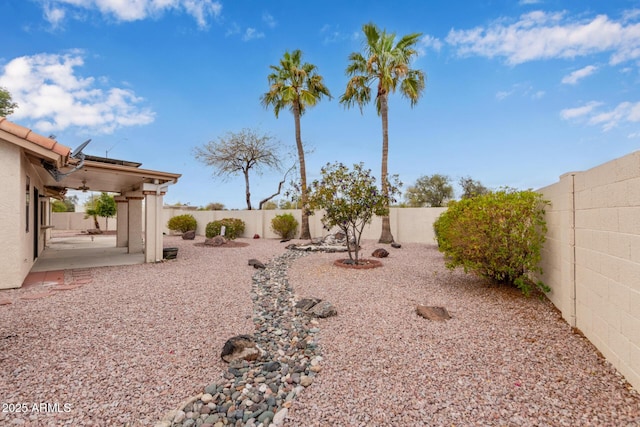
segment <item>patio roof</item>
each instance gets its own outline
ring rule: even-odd
[[[102,192],[122,193],[142,190],[144,183],[154,184],[176,183],[181,174],[158,171],[140,168],[140,163],[94,156],[85,155],[83,160],[72,156],[79,154],[72,152],[70,148],[61,144],[55,140],[38,134],[27,128],[0,117],[0,138],[12,143],[24,149],[28,158],[35,168],[47,191],[47,196],[60,198],[64,195],[67,189],[72,189],[84,191],[88,190]],[[54,169],[60,173],[57,180],[47,169]]]

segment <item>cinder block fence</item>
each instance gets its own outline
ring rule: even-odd
[[[545,273],[539,277],[553,289],[549,297],[571,325],[577,327],[625,377],[635,388],[640,390],[640,150],[586,171],[568,173],[561,176],[559,182],[538,190],[552,203],[547,211],[548,238],[543,251],[542,267]]]

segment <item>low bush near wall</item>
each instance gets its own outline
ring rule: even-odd
[[[206,227],[205,233],[207,238],[211,238],[221,234],[221,227],[225,225],[225,237],[232,240],[236,238],[241,236],[244,232],[245,228],[245,223],[241,219],[233,218],[225,218],[217,221],[209,222]]]
[[[283,239],[288,239],[292,238],[297,234],[298,226],[298,222],[293,215],[289,213],[279,215],[275,216],[271,221],[271,230]]]
[[[546,224],[544,217],[544,209],[548,202],[542,199],[541,194],[531,191],[518,191],[507,189],[468,199],[451,202],[447,211],[442,214],[434,224],[439,250],[445,254],[448,269],[463,265],[465,272],[472,271],[484,277],[503,283],[515,285],[527,296],[536,288],[546,292],[551,290],[541,282],[533,283],[527,275],[531,272],[542,272],[539,266],[541,248],[545,240]]]
[[[187,214],[175,216],[168,221],[167,226],[168,229],[174,231],[178,231],[183,233],[197,229],[197,221],[193,215]]]

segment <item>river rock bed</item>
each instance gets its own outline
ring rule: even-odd
[[[184,402],[178,410],[171,411],[157,426],[194,427],[249,426],[261,427],[282,425],[295,397],[313,383],[315,375],[321,371],[321,354],[315,335],[319,330],[317,320],[311,318],[295,307],[295,298],[287,278],[287,269],[294,260],[307,255],[306,252],[290,250],[273,259],[253,276],[252,283],[254,338],[263,355],[255,361],[235,361],[229,364],[227,371],[221,374],[221,378],[207,386],[202,393]]]

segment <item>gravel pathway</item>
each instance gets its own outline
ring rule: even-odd
[[[331,301],[339,311],[336,317],[320,319],[313,334],[322,351],[321,369],[307,388],[297,390],[284,420],[284,426],[395,426],[418,425],[573,426],[578,425],[611,426],[640,425],[640,398],[584,338],[574,333],[548,301],[524,298],[515,290],[492,287],[460,272],[444,270],[442,257],[433,245],[406,244],[400,249],[392,249],[382,268],[356,271],[334,267],[331,262],[344,254],[313,254],[292,262],[287,277],[296,297],[314,296]],[[266,262],[283,254],[285,245],[273,240],[241,239],[251,244],[243,248],[204,248],[168,235],[164,245],[180,247],[177,260],[158,264],[93,269],[92,283],[48,297],[0,307],[0,403],[27,405],[27,413],[0,413],[0,425],[68,426],[151,426],[187,398],[201,393],[230,368],[220,360],[220,351],[228,337],[256,332],[255,308],[252,293],[254,269],[246,264],[250,257]],[[453,318],[445,322],[430,322],[415,315],[416,304],[446,306]],[[377,245],[364,241],[364,252],[367,256]]]

